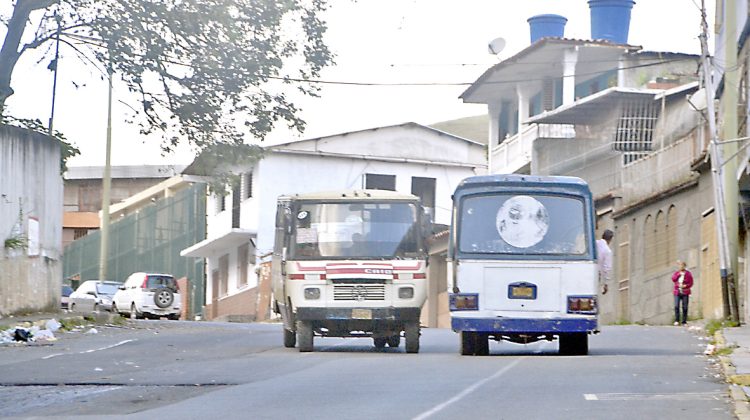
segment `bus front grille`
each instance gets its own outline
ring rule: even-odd
[[[385,300],[385,285],[361,284],[356,285],[334,285],[334,300],[351,301],[379,300],[380,301]]]

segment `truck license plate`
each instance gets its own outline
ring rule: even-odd
[[[527,299],[532,300],[536,299],[537,291],[537,286],[531,283],[525,282],[517,282],[509,285],[508,290],[508,298],[513,299]]]
[[[368,309],[352,309],[352,318],[355,319],[368,319],[366,320],[372,319],[372,310]]]

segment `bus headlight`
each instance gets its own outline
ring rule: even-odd
[[[320,298],[321,292],[319,288],[305,288],[304,291],[304,298],[310,300],[315,300]]]
[[[573,314],[585,314],[592,315],[597,313],[597,303],[596,296],[568,296],[567,305],[567,312]]]
[[[470,310],[478,310],[478,294],[460,293],[462,294],[449,294],[449,308],[451,311]]]
[[[414,296],[414,288],[412,287],[402,287],[398,289],[398,297],[402,299],[412,299]]]

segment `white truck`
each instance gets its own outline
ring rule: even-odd
[[[297,343],[301,352],[312,352],[314,336],[329,337],[372,337],[376,348],[398,347],[403,333],[406,353],[417,353],[419,349],[420,313],[427,294],[427,255],[425,243],[427,219],[417,196],[381,190],[352,190],[344,191],[282,196],[278,199],[272,267],[274,309],[284,321],[284,347],[293,348]]]

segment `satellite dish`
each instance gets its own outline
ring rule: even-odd
[[[490,54],[496,55],[500,53],[504,48],[506,44],[505,38],[499,37],[490,42],[488,45],[488,50]]]

